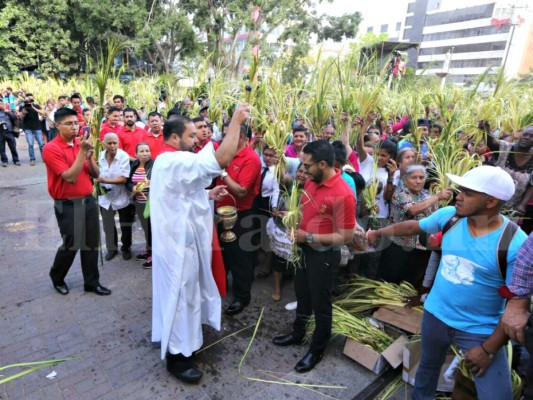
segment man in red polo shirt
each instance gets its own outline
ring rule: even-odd
[[[110,290],[100,285],[99,279],[98,260],[99,229],[98,208],[92,195],[93,189],[91,177],[95,178],[99,176],[99,169],[93,157],[93,146],[91,137],[77,137],[79,125],[76,111],[68,108],[63,108],[56,111],[55,116],[55,124],[58,130],[58,135],[46,145],[43,151],[43,157],[47,170],[49,195],[54,199],[55,213],[63,243],[58,249],[50,272],[50,276],[54,287],[60,294],[67,295],[69,290],[64,280],[75,258],[77,251],[80,250],[81,265],[84,281],[84,291],[93,292],[99,295],[107,295],[112,294]]]
[[[355,210],[356,204],[353,192],[341,176],[341,171],[334,168],[334,152],[331,144],[324,140],[310,142],[303,148],[300,159],[310,179],[306,182],[301,201],[303,208],[303,216],[295,238],[301,249],[301,268],[297,268],[294,281],[297,304],[296,316],[291,334],[273,338],[274,345],[287,346],[301,343],[305,337],[307,321],[313,312],[315,316],[315,328],[308,353],[295,366],[296,372],[308,372],[321,360],[331,334],[332,312],[331,296],[336,273],[340,263],[340,246],[352,243],[356,225]]]
[[[130,161],[134,161],[136,158],[136,146],[140,139],[146,135],[146,131],[136,125],[137,120],[136,111],[132,108],[127,108],[123,110],[124,122],[124,126],[119,129],[117,133],[119,140],[119,147],[125,151],[130,157]]]
[[[155,160],[162,150],[164,143],[164,137],[162,128],[163,126],[163,119],[161,114],[155,111],[148,113],[148,122],[149,130],[143,135],[139,136],[139,143],[143,142],[147,143],[150,149],[152,159]]]
[[[197,144],[195,145],[194,152],[197,153],[201,151],[205,146],[210,141],[208,137],[208,128],[207,123],[205,117],[199,116],[192,120],[195,125],[196,130]],[[212,143],[215,150],[219,148],[219,143],[213,142]]]
[[[72,109],[77,112],[77,117],[79,123],[80,121],[80,127],[85,125],[84,119],[83,118],[82,99],[80,94],[76,93],[71,96],[71,101]]]
[[[100,142],[103,142],[104,136],[108,133],[117,133],[120,127],[119,123],[122,110],[114,106],[113,106],[108,109],[106,116],[106,121],[101,125],[100,132]]]
[[[232,196],[226,196],[223,201],[216,202],[216,208],[226,205],[237,206],[238,216],[233,232],[238,236],[235,241],[228,243],[222,243],[223,249],[224,264],[233,275],[233,301],[225,311],[226,315],[235,315],[239,313],[251,302],[251,287],[254,276],[254,250],[251,240],[245,243],[239,239],[250,230],[250,221],[253,217],[253,202],[259,192],[261,180],[261,162],[259,156],[248,144],[252,131],[247,125],[242,125],[237,153],[231,162],[216,180],[216,185],[225,185]]]

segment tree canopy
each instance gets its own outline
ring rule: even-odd
[[[0,73],[12,74],[22,70],[37,70],[44,73],[85,71],[89,57],[99,52],[102,38],[112,36],[133,44],[128,50],[128,55],[140,58],[153,65],[156,72],[171,73],[177,61],[182,61],[188,57],[204,58],[209,54],[211,64],[226,67],[234,73],[241,71],[246,58],[257,45],[263,50],[267,59],[274,53],[283,54],[294,63],[307,54],[310,39],[313,34],[320,40],[330,39],[337,41],[355,36],[361,19],[360,13],[336,17],[317,15],[314,9],[316,0],[137,0],[109,2],[97,0],[5,0],[0,11]],[[277,38],[277,42],[272,43],[272,37]]]

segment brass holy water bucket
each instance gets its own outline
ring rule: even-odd
[[[232,242],[236,240],[236,234],[230,230],[234,227],[237,220],[237,208],[233,206],[223,206],[218,208],[217,207],[217,212],[218,222],[221,222],[223,227],[224,231],[220,236],[220,240],[227,243]]]

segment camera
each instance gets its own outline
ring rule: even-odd
[[[3,133],[8,131],[7,123],[4,121],[0,121],[0,132],[2,132]]]

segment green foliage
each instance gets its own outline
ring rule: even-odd
[[[0,74],[11,74],[25,68],[36,69],[44,73],[64,71],[75,68],[77,43],[71,39],[71,32],[64,22],[68,14],[67,2],[63,0],[31,0],[24,2],[13,0],[7,0],[0,12]],[[45,21],[43,15],[47,16]]]
[[[326,18],[328,25],[326,26],[320,31],[318,36],[320,40],[332,39],[334,41],[338,42],[342,41],[344,37],[349,38],[354,38],[357,33],[359,25],[362,19],[361,14],[362,13],[356,12],[352,14],[346,14],[339,17],[331,16]]]

